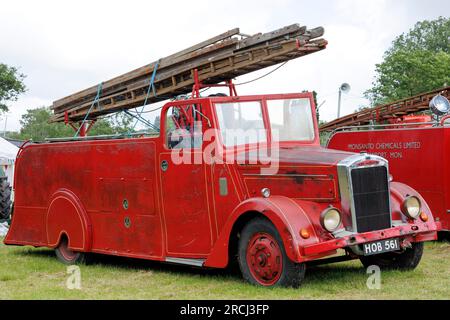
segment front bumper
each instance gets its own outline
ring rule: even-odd
[[[363,233],[357,233],[343,232],[343,236],[338,236],[334,239],[305,246],[300,248],[300,251],[305,261],[312,260],[322,257],[334,254],[337,249],[341,249],[350,248],[362,244],[375,241],[392,238],[397,238],[411,243],[435,240],[437,239],[437,232],[439,229],[439,222],[428,222],[430,223],[404,224],[387,229],[380,230]]]

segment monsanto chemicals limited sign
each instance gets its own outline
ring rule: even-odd
[[[347,150],[355,152],[370,151],[370,153],[386,158],[403,158],[404,151],[417,150],[421,149],[421,141],[403,141],[405,142],[397,141],[381,141],[383,142],[369,143],[349,143],[347,146]]]

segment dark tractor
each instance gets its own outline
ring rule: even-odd
[[[11,187],[3,170],[0,167],[0,222],[4,220],[9,220],[11,212],[12,203],[11,198]]]

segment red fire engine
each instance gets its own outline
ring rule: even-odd
[[[82,262],[92,253],[115,255],[203,267],[222,268],[237,260],[244,278],[251,283],[264,286],[298,286],[304,277],[306,265],[360,259],[364,266],[375,264],[389,268],[411,269],[416,267],[422,255],[424,241],[436,239],[437,225],[426,202],[418,192],[403,183],[391,181],[387,161],[379,156],[332,150],[320,147],[313,93],[237,96],[232,80],[227,80],[230,96],[199,97],[200,89],[216,81],[219,68],[232,78],[235,73],[256,69],[255,62],[265,66],[324,48],[325,42],[304,42],[316,33],[294,27],[298,36],[291,40],[283,32],[272,33],[280,42],[260,35],[242,40],[230,57],[223,51],[216,60],[209,57],[203,67],[182,74],[177,68],[169,72],[167,60],[154,64],[150,82],[138,81],[132,86],[126,76],[119,77],[123,87],[115,80],[54,103],[55,121],[82,121],[78,131],[85,133],[85,119],[129,106],[136,107],[138,99],[152,97],[155,101],[170,85],[175,93],[193,76],[194,87],[192,99],[168,101],[160,110],[160,130],[154,133],[101,137],[78,137],[28,145],[21,148],[16,161],[14,210],[11,227],[4,241],[7,245],[25,245],[54,248],[59,259],[68,264]],[[222,46],[202,48],[202,54]],[[69,100],[79,103],[66,108],[64,104]],[[85,102],[94,97],[99,106]],[[154,76],[159,64],[160,77]],[[140,72],[134,71],[131,76],[138,77]],[[227,39],[227,46],[235,41]],[[343,254],[335,256],[339,248]]]
[[[335,129],[328,142],[328,148],[356,152],[366,152],[384,157],[389,161],[390,171],[395,180],[404,182],[416,189],[427,201],[437,221],[441,223],[443,231],[450,231],[450,172],[448,168],[450,144],[450,133],[447,120],[450,116],[444,116],[450,109],[450,105],[447,98],[450,92],[450,86],[387,105],[370,109],[338,119],[320,129],[326,130]],[[429,106],[436,119],[429,115],[416,115],[412,114],[428,109]],[[387,124],[367,124],[371,121],[383,122],[387,120]]]
[[[417,265],[423,250],[422,241],[435,239],[436,224],[426,202],[416,191],[401,183],[389,181],[388,164],[383,158],[367,154],[356,154],[320,148],[313,98],[310,93],[299,94],[201,98],[168,103],[161,110],[161,135],[152,137],[90,140],[36,144],[23,147],[16,161],[16,200],[11,228],[5,240],[6,244],[54,247],[59,258],[68,264],[82,261],[89,252],[109,254],[210,267],[222,268],[237,257],[244,277],[252,283],[263,285],[299,285],[305,271],[305,263],[335,254],[337,249],[346,249],[345,259],[360,258],[365,266],[375,263],[410,269]],[[171,157],[180,139],[171,141],[171,133],[178,129],[191,133],[192,124],[185,110],[195,110],[204,129],[216,130],[218,139],[212,141],[213,159],[222,159],[224,154],[231,152],[236,160],[233,164],[220,161],[174,164]],[[271,130],[280,129],[278,173],[266,175],[260,170],[265,167],[255,156],[258,146],[270,146]],[[226,137],[226,130],[238,127],[263,129],[266,134],[260,141],[236,145]],[[187,142],[182,150],[191,158],[211,147],[192,135],[182,137]]]

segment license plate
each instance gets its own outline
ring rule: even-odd
[[[386,252],[401,250],[400,249],[399,239],[388,239],[386,240],[382,240],[374,242],[368,243],[363,244],[363,248],[364,254],[365,256],[383,253]]]

